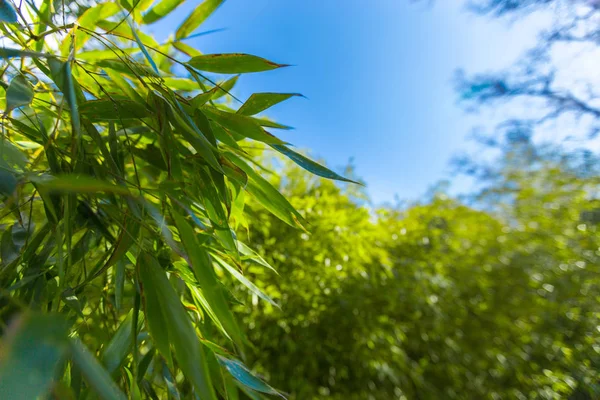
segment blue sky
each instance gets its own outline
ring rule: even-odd
[[[188,41],[205,53],[245,52],[295,66],[264,73],[243,75],[232,93],[244,101],[252,92],[301,92],[308,99],[294,98],[269,110],[266,115],[296,129],[279,135],[299,148],[310,150],[313,156],[325,161],[332,168],[340,170],[353,158],[357,175],[367,182],[368,191],[375,203],[392,202],[397,195],[400,199],[416,199],[439,180],[450,178],[449,160],[457,153],[473,146],[467,139],[472,128],[482,122],[479,116],[466,114],[457,103],[452,80],[457,67],[470,72],[482,72],[510,65],[523,50],[535,42],[536,24],[499,21],[469,14],[459,0],[414,3],[407,0],[228,0],[198,31],[222,28],[227,30]],[[163,36],[175,27],[198,2],[192,1],[181,7],[165,21],[151,28],[158,36]]]

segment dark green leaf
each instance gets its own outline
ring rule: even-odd
[[[219,110],[211,106],[205,106],[201,109],[207,116],[207,117],[223,127],[245,137],[266,143],[281,144],[285,143],[279,139],[265,131],[255,120],[249,117]]]
[[[57,176],[59,177],[46,176],[32,177],[30,180],[38,185],[38,187],[47,191],[52,192],[79,193],[97,193],[102,192],[118,194],[128,196],[132,194],[125,187],[116,185],[101,181],[91,177],[72,175]]]
[[[166,275],[155,258],[144,252],[141,256],[143,261],[138,265],[144,287],[146,302],[152,295],[156,299],[165,319],[170,341],[173,345],[179,366],[183,371],[186,378],[191,382],[200,398],[210,400],[217,400],[209,375],[205,357],[197,335],[193,327],[189,317]]]
[[[111,378],[109,374],[98,361],[78,339],[72,338],[69,342],[70,353],[73,364],[82,372],[90,386],[91,386],[101,399],[106,400],[126,400],[126,397]]]
[[[34,94],[33,88],[28,80],[23,75],[16,75],[11,81],[6,91],[6,111],[8,112],[16,108],[30,104],[33,100]]]
[[[186,222],[184,218],[173,211],[173,216],[186,252],[197,280],[209,305],[232,339],[240,344],[242,343],[242,337],[241,332],[227,304],[222,287],[218,280],[214,271],[210,257],[206,250],[198,244],[192,227]]]
[[[133,312],[130,311],[102,352],[101,360],[109,374],[113,374],[122,364],[126,357],[130,353],[133,342]],[[143,318],[138,318],[138,329],[140,328],[143,322]]]
[[[67,337],[69,325],[64,318],[58,315],[48,315],[33,313],[22,316],[13,322],[3,340],[2,347],[2,356],[0,360],[0,393],[3,400],[35,399],[43,395],[49,390],[53,380],[59,363],[67,349]]]
[[[316,175],[329,179],[344,181],[359,184],[359,183],[339,175],[336,173],[321,165],[298,153],[293,151],[287,147],[282,145],[270,145],[275,149],[281,153],[285,155],[297,164],[308,171]]]
[[[82,103],[79,108],[81,115],[87,117],[91,122],[109,121],[113,120],[117,121],[131,119],[145,118],[151,116],[152,112],[147,109],[146,105],[131,100],[123,99],[103,99],[99,100],[93,100]]]

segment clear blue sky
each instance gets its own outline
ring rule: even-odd
[[[375,203],[393,201],[395,195],[402,199],[416,199],[438,180],[450,178],[448,162],[454,154],[471,146],[467,138],[472,127],[480,122],[477,116],[467,115],[457,104],[452,81],[456,68],[463,68],[471,72],[481,72],[510,64],[527,45],[534,43],[536,28],[530,24],[513,24],[476,16],[466,12],[461,0],[413,3],[409,0],[228,0],[198,31],[222,28],[226,31],[193,39],[189,42],[205,53],[245,52],[295,66],[264,73],[243,75],[233,93],[244,101],[252,92],[301,92],[308,99],[294,98],[271,109],[266,115],[297,129],[278,135],[324,161],[331,167],[340,170],[353,157],[357,174],[367,182],[368,190]],[[198,2],[190,0],[166,20],[151,28],[160,38],[173,29]]]

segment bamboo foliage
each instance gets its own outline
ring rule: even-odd
[[[4,399],[39,398],[162,398],[239,399],[281,394],[254,375],[244,363],[244,348],[250,345],[231,310],[232,297],[226,282],[238,281],[267,301],[273,301],[243,275],[245,263],[265,261],[238,239],[231,225],[244,219],[243,202],[251,198],[290,226],[304,230],[302,217],[265,177],[243,145],[253,141],[268,144],[311,172],[333,179],[347,180],[299,154],[266,129],[286,127],[260,118],[255,114],[296,94],[258,93],[243,104],[230,102],[232,89],[241,74],[266,71],[286,66],[250,54],[203,54],[185,42],[223,1],[205,0],[177,27],[175,36],[162,43],[145,33],[143,27],[164,18],[180,5],[181,0],[100,2],[23,2],[18,5],[2,0],[0,4],[0,28],[3,34],[0,62],[2,119],[0,149],[0,259],[0,320],[3,337],[0,355],[0,392]],[[232,75],[220,82],[218,74]]]

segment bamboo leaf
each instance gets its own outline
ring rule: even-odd
[[[8,0],[0,0],[0,22],[12,23],[16,23],[18,21],[16,11]]]
[[[283,144],[284,142],[265,131],[256,121],[249,117],[238,114],[231,113],[219,110],[211,106],[202,106],[202,112],[206,114],[207,117],[223,127],[245,137],[266,143],[279,144]]]
[[[177,295],[156,259],[144,252],[141,257],[144,261],[138,266],[145,289],[146,302],[153,295],[161,308],[165,318],[169,336],[169,340],[173,345],[179,366],[183,371],[186,378],[190,380],[200,398],[210,400],[217,400],[209,375],[204,353],[192,324]]]
[[[28,80],[22,75],[16,75],[11,81],[6,91],[6,113],[21,106],[29,105],[32,101],[34,96],[33,88]]]
[[[153,7],[145,14],[143,16],[142,20],[144,24],[151,24],[165,17],[178,7],[185,0],[162,0]]]
[[[329,179],[338,180],[357,184],[361,184],[357,182],[344,177],[313,161],[299,153],[295,152],[287,147],[282,145],[270,145],[275,149],[289,158],[297,164],[308,171],[316,175]]]
[[[217,355],[218,360],[237,381],[247,388],[267,394],[276,395],[285,398],[282,394],[255,376],[250,371],[246,366],[239,361],[234,359],[230,359],[219,355]]]
[[[222,286],[218,281],[208,252],[198,244],[191,226],[186,222],[184,218],[175,212],[173,212],[173,216],[192,268],[203,293],[211,308],[223,325],[225,329],[233,340],[240,344],[242,343],[242,334],[228,306],[224,296]]]
[[[74,175],[66,175],[55,177],[45,175],[47,176],[32,177],[29,179],[33,182],[41,189],[51,192],[78,193],[97,193],[102,192],[118,194],[128,196],[132,195],[127,188],[101,181],[91,177]]]
[[[148,117],[152,115],[145,105],[135,101],[126,99],[102,99],[98,100],[93,100],[82,103],[79,109],[81,114],[87,118],[92,122],[109,121],[116,121],[132,119],[139,119]]]
[[[90,386],[91,386],[101,399],[106,400],[126,400],[126,397],[111,378],[108,372],[102,366],[99,362],[78,339],[72,338],[69,342],[70,353],[73,364],[82,372]]]
[[[302,96],[301,94],[295,93],[253,93],[248,99],[238,110],[237,113],[243,115],[254,115],[290,98],[296,96]]]
[[[238,157],[231,153],[226,153],[225,157],[247,174],[249,179],[246,190],[256,198],[256,200],[268,210],[283,221],[294,227],[303,229],[302,217],[293,207],[284,196],[267,181],[258,174],[248,165]]]
[[[245,286],[252,292],[262,299],[266,301],[274,306],[279,308],[279,305],[271,298],[263,292],[251,282],[241,273],[234,267],[225,262],[223,259],[214,254],[213,253],[213,257],[217,262],[220,265],[235,277],[236,281],[237,280]]]
[[[189,60],[187,64],[199,70],[209,72],[233,74],[244,73],[261,72],[288,66],[285,64],[278,64],[267,60],[257,56],[239,53],[233,53],[229,54],[213,54],[196,56]]]
[[[34,399],[44,395],[51,387],[58,365],[67,349],[67,337],[69,325],[65,319],[58,315],[32,313],[23,315],[10,326],[7,335],[3,338],[2,355],[0,359],[0,393],[2,398],[7,400]]]
[[[194,10],[184,21],[178,28],[175,35],[176,40],[181,40],[187,37],[205,21],[225,0],[205,0],[197,6]]]
[[[131,21],[129,21],[130,26],[132,34],[145,57],[152,67],[154,71],[155,71],[157,75],[159,72],[157,66],[148,52],[145,46],[138,35],[137,30]]]
[[[133,344],[133,311],[130,311],[102,352],[101,359],[104,366],[109,374],[114,374],[122,364],[126,357],[129,353]],[[143,325],[143,318],[138,318],[138,330]]]

